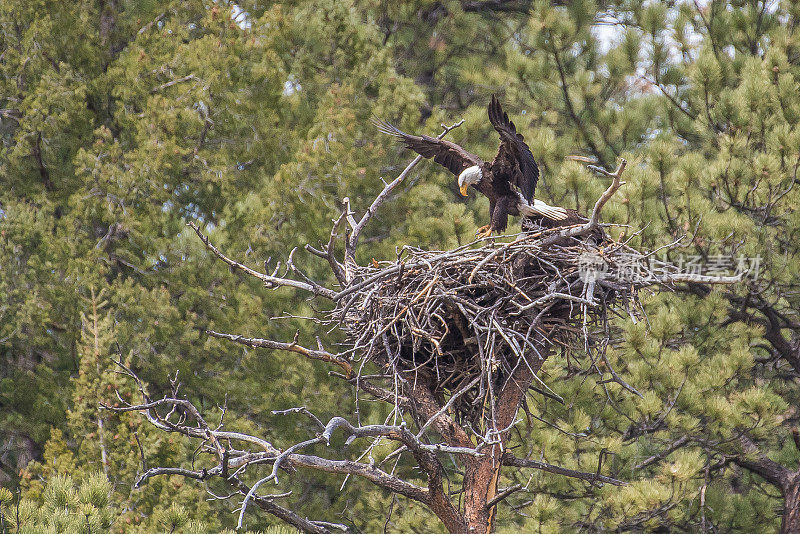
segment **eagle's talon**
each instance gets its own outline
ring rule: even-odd
[[[491,236],[493,231],[493,228],[489,225],[485,225],[477,230],[475,235],[479,238],[486,238]]]

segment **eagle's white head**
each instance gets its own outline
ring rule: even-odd
[[[460,189],[460,193],[464,196],[468,196],[467,190],[469,185],[477,185],[482,180],[483,176],[482,172],[479,166],[471,166],[464,170],[458,177],[458,184]]]

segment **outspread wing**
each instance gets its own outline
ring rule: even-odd
[[[518,188],[528,203],[532,202],[539,175],[539,170],[532,154],[522,135],[517,132],[515,126],[504,111],[496,97],[493,94],[488,109],[489,119],[495,129],[500,135],[501,142],[498,154],[493,165],[499,165],[511,172],[511,183]],[[518,164],[519,171],[515,171]]]
[[[483,164],[482,160],[475,155],[468,152],[458,145],[449,141],[427,136],[418,136],[407,134],[389,123],[374,118],[373,121],[381,132],[401,139],[406,146],[426,158],[431,158],[436,162],[445,167],[457,176],[464,170],[469,167]]]

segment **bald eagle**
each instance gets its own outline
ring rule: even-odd
[[[506,229],[509,215],[519,215],[547,220],[558,226],[568,219],[568,210],[552,206],[533,198],[539,175],[539,170],[530,149],[493,94],[488,109],[489,120],[500,136],[499,152],[492,162],[486,162],[453,142],[427,136],[418,136],[407,134],[387,122],[376,121],[378,128],[384,133],[400,138],[406,146],[426,158],[431,158],[457,176],[461,195],[468,196],[468,186],[473,186],[490,200],[490,223],[480,228],[476,233],[479,237],[489,237],[494,231],[501,232]]]

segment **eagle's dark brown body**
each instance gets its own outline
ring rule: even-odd
[[[513,190],[508,180],[495,180],[495,174],[505,176],[519,171],[508,165],[499,168],[493,163],[484,163],[480,166],[483,174],[483,180],[474,186],[489,200],[490,226],[497,231],[502,232],[507,229],[508,215],[519,216],[518,199],[518,193]]]

